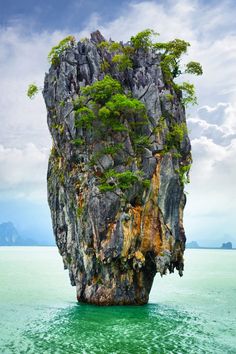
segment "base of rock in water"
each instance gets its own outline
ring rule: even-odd
[[[77,287],[77,299],[79,302],[88,303],[107,306],[108,305],[142,305],[147,304],[149,298],[149,294],[152,284],[155,273],[155,267],[145,274],[143,271],[138,271],[130,270],[126,272],[128,273],[118,274],[116,278],[111,275],[110,279],[105,283],[107,284],[102,284],[102,281],[99,275],[93,281],[95,283],[86,285],[84,289],[80,284]]]

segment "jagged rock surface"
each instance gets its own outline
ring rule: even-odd
[[[99,32],[91,34],[91,39],[79,43],[68,49],[61,55],[59,65],[51,67],[45,79],[44,96],[48,113],[48,124],[53,140],[53,146],[48,169],[48,198],[56,242],[60,253],[63,258],[65,268],[69,269],[71,284],[76,286],[78,301],[104,305],[115,304],[143,304],[147,303],[153,280],[156,273],[166,274],[167,268],[171,273],[176,268],[182,276],[183,268],[183,254],[185,246],[185,235],[183,225],[183,210],[185,203],[185,196],[178,172],[180,165],[190,160],[190,142],[186,133],[181,143],[179,156],[171,152],[162,153],[166,135],[173,121],[177,124],[185,123],[185,113],[179,97],[171,87],[165,84],[160,66],[160,55],[150,51],[138,50],[133,58],[134,66],[122,72],[117,71],[115,65],[111,63],[111,54],[105,50],[100,50],[96,45],[104,39]],[[82,129],[76,127],[73,102],[80,94],[80,88],[104,77],[101,67],[104,57],[110,63],[109,74],[120,82],[126,92],[130,91],[133,97],[138,99],[146,105],[148,116],[148,123],[145,134],[150,137],[151,145],[144,149],[139,163],[133,156],[128,166],[124,163],[126,156],[134,154],[129,135],[115,134],[112,138],[115,144],[124,138],[126,151],[115,158],[109,155],[102,156],[99,164],[101,174],[106,169],[111,167],[117,171],[141,169],[151,184],[144,190],[135,185],[126,194],[125,203],[120,192],[100,192],[95,171],[98,166],[88,165],[92,155],[105,141],[98,142],[91,134],[87,139],[87,145],[77,147],[72,141],[88,134]],[[165,126],[162,132],[152,134],[153,130],[165,116]],[[167,94],[173,94],[173,100],[167,100]]]

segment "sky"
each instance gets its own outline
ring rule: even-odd
[[[124,41],[145,28],[151,28],[161,34],[159,39],[165,41],[180,37],[192,43],[185,61],[195,60],[201,62],[204,72],[203,77],[191,77],[183,75],[181,80],[195,83],[199,104],[187,111],[187,120],[190,133],[194,163],[191,172],[191,183],[187,187],[188,199],[184,215],[184,222],[188,241],[197,240],[202,246],[216,246],[226,241],[231,241],[236,248],[236,185],[236,84],[236,0],[209,1],[195,0],[140,1],[88,0],[37,0],[6,1],[0,0],[1,7],[0,20],[0,191],[0,222],[12,221],[22,236],[31,237],[46,243],[53,242],[50,214],[47,202],[46,179],[47,164],[51,141],[46,122],[46,110],[41,93],[32,102],[25,96],[28,84],[34,82],[42,88],[45,73],[49,67],[47,55],[53,45],[66,36],[72,33],[78,39],[88,36],[90,32],[99,29],[105,37]]]

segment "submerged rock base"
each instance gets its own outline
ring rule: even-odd
[[[140,49],[132,52],[132,66],[122,70],[112,59],[116,55],[100,44],[105,41],[99,32],[91,34],[91,39],[71,45],[60,56],[59,62],[52,65],[45,79],[44,96],[48,113],[48,124],[53,141],[48,170],[48,198],[56,242],[66,268],[68,268],[72,285],[76,286],[78,301],[102,305],[146,304],[150,293],[155,273],[165,274],[168,269],[171,273],[176,268],[182,276],[183,267],[183,254],[185,246],[185,235],[183,225],[183,210],[185,203],[183,180],[183,166],[188,166],[191,159],[189,138],[185,129],[185,113],[180,96],[169,83],[165,83],[160,65],[161,56],[150,49],[146,51]],[[92,85],[105,78],[114,91],[104,99],[95,95]],[[130,103],[129,109],[121,104],[128,96]],[[177,127],[181,128],[180,139],[175,132]],[[89,92],[82,89],[90,85],[92,88]],[[119,83],[116,91],[113,80]],[[142,103],[140,108],[136,100]]]

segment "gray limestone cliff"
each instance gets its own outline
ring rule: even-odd
[[[61,53],[58,62],[52,66],[46,75],[43,93],[48,113],[48,124],[53,142],[48,169],[48,197],[56,243],[70,276],[71,284],[76,287],[78,301],[102,305],[123,304],[147,304],[154,277],[158,272],[162,275],[175,269],[182,275],[183,269],[183,255],[185,247],[185,234],[183,226],[183,210],[186,203],[183,180],[191,160],[190,144],[186,128],[185,110],[181,102],[181,92],[177,92],[170,83],[165,82],[160,64],[161,55],[152,50],[136,50],[132,52],[132,65],[122,69],[112,59],[115,54],[98,44],[105,41],[100,32],[93,32],[90,39],[73,44]],[[112,91],[106,101],[96,98],[94,82],[104,82],[104,77],[110,82]],[[127,96],[131,103],[129,110],[114,108]],[[138,107],[137,100],[141,103],[141,109],[136,113],[132,106]],[[112,117],[110,122],[103,117],[109,113]],[[84,91],[84,87],[91,87],[90,91]]]

